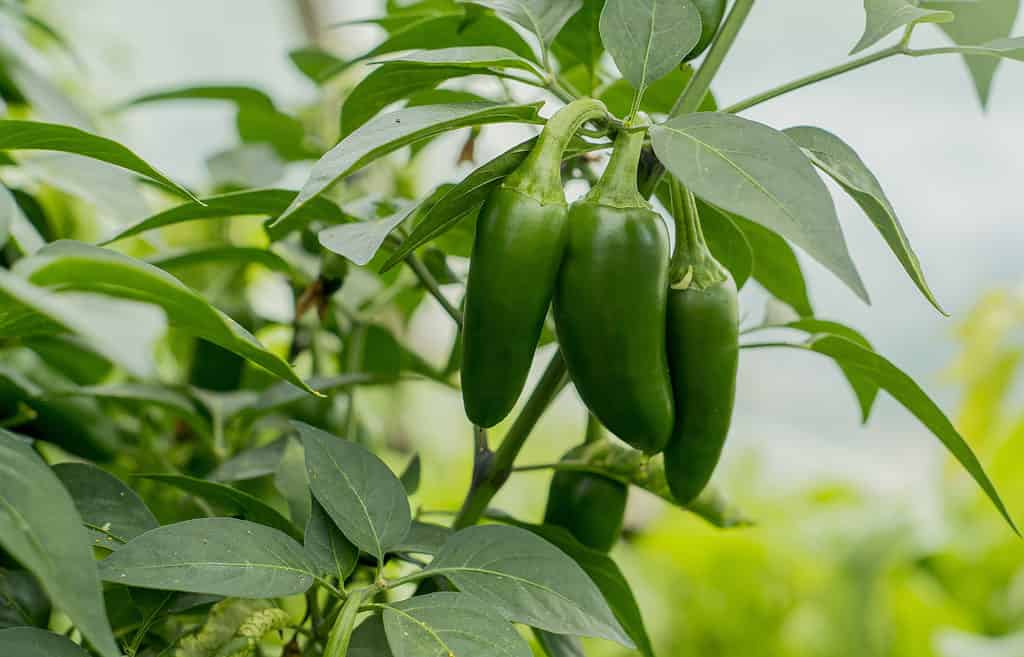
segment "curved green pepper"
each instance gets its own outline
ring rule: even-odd
[[[605,553],[613,547],[621,532],[628,494],[628,486],[614,479],[587,472],[559,470],[554,475],[550,484],[544,519],[544,523],[564,527],[582,544]],[[600,439],[601,427],[594,417],[590,416],[587,431],[587,442],[571,449],[562,457],[562,461],[583,459],[588,444]]]
[[[560,346],[577,391],[592,413],[614,434],[637,449],[650,453],[662,451],[673,425],[673,405],[665,345],[665,313],[670,254],[668,232],[661,218],[638,192],[636,182],[638,160],[643,141],[643,132],[622,131],[617,139],[613,156],[600,181],[585,198],[573,205],[569,213],[569,240],[554,297],[554,316]]]
[[[727,4],[726,0],[691,0],[697,9],[702,21],[702,29],[700,38],[697,44],[683,60],[687,61],[694,59],[704,52],[717,34],[719,27],[724,17]]]
[[[607,110],[598,100],[584,99],[569,104],[551,118],[526,160],[486,200],[478,219],[467,285],[463,332],[462,391],[467,417],[480,427],[491,427],[508,415],[522,391],[543,326],[566,241],[567,206],[561,181],[561,160],[566,146],[583,122],[604,116]]]
[[[693,196],[675,184],[673,191],[673,213],[677,218],[677,251],[673,263],[674,281],[668,294],[667,341],[675,403],[676,419],[672,435],[664,452],[665,472],[671,492],[680,504],[687,504],[698,496],[708,483],[717,464],[728,432],[733,408],[738,360],[738,310],[737,289],[729,272],[716,261],[705,245]]]

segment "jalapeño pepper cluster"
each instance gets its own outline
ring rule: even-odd
[[[493,427],[510,413],[522,391],[550,306],[560,349],[578,394],[598,423],[627,444],[649,455],[664,453],[666,475],[674,498],[684,505],[701,493],[717,464],[732,413],[738,350],[737,290],[728,271],[714,259],[704,242],[693,196],[672,180],[676,234],[674,254],[667,225],[638,190],[637,175],[646,129],[621,128],[605,171],[588,194],[569,206],[561,184],[563,152],[585,122],[608,117],[601,101],[583,98],[568,105],[551,118],[528,157],[495,191],[480,211],[470,267],[465,310],[462,387],[467,417],[479,427]],[[606,551],[619,533],[627,486],[584,471],[559,471],[553,481],[547,514],[550,522],[567,527],[589,546]],[[573,514],[583,500],[590,507],[599,497],[601,511],[616,517],[598,527]]]

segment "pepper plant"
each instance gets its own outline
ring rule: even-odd
[[[740,350],[783,347],[820,354],[841,367],[866,420],[880,390],[890,394],[944,444],[1016,532],[1013,520],[968,444],[922,389],[852,328],[815,315],[793,247],[821,263],[865,302],[869,300],[821,173],[856,200],[927,301],[943,313],[882,186],[851,146],[820,126],[770,127],[741,117],[745,109],[890,57],[963,56],[983,104],[1000,60],[1024,60],[1024,38],[1010,38],[1018,0],[937,1],[865,0],[866,28],[847,62],[720,107],[711,87],[755,4],[754,0],[389,0],[379,45],[349,61],[313,45],[290,53],[293,62],[324,94],[294,115],[256,88],[214,84],[156,91],[118,105],[114,110],[185,100],[234,104],[239,145],[211,158],[209,183],[189,190],[114,140],[22,54],[26,46],[74,59],[71,42],[20,3],[2,3],[3,14],[34,40],[0,47],[7,118],[0,122],[0,247],[0,654],[46,657],[324,655],[491,657],[532,654],[527,635],[549,657],[583,654],[579,637],[598,637],[650,657],[655,652],[630,586],[608,552],[618,539],[629,489],[642,488],[725,529],[748,522],[710,482],[728,431]],[[354,390],[371,386],[388,391],[411,379],[462,391],[474,468],[462,507],[425,514],[409,505],[422,477],[417,455],[397,474],[379,456],[381,445]],[[468,128],[460,161],[473,161],[477,135],[514,122],[541,132],[419,198],[410,194],[411,168],[433,139]],[[586,436],[557,464],[527,464],[517,458],[541,416],[571,382],[589,413]],[[490,506],[514,472],[555,470],[543,524],[531,523]],[[425,303],[442,309],[456,328],[447,363],[438,366],[411,347],[404,328]],[[736,293],[753,280],[792,312],[790,321],[752,320]],[[286,285],[294,301],[285,317],[257,302],[265,281]],[[916,49],[912,37],[925,22],[938,25],[954,45]],[[307,164],[308,178],[298,191],[274,186],[286,166]],[[569,206],[563,186],[573,179],[590,189]],[[539,345],[547,362],[535,384],[526,384]]]

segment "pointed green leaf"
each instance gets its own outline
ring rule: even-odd
[[[241,515],[247,520],[274,528],[298,540],[302,539],[302,533],[288,520],[277,511],[256,497],[226,484],[183,475],[167,474],[141,474],[137,476],[169,485],[202,498],[218,506],[224,507],[231,513]]]
[[[118,384],[73,387],[58,391],[54,395],[65,396],[78,396],[123,402],[136,406],[151,405],[163,408],[179,418],[184,420],[203,435],[209,435],[211,431],[210,423],[200,413],[193,402],[186,396],[164,386],[138,383]]]
[[[476,4],[490,8],[508,19],[533,32],[541,42],[542,47],[547,47],[572,16],[582,7],[582,0],[470,0]]]
[[[53,470],[71,496],[85,524],[94,540],[93,544],[113,551],[137,536],[159,526],[159,522],[137,494],[116,477],[97,467],[86,463],[63,463],[53,466]]]
[[[702,29],[700,13],[691,0],[607,0],[600,19],[600,31],[603,42],[625,79],[636,89],[642,92],[651,84],[671,72],[698,43]]]
[[[246,598],[267,598],[294,595],[305,591],[313,584],[315,568],[302,546],[283,533],[260,524],[229,518],[200,518],[157,528],[139,536],[99,563],[100,573],[104,580],[129,586]]]
[[[974,2],[959,2],[947,0],[926,0],[920,3],[921,8],[952,11],[955,16],[954,21],[938,25],[956,44],[964,46],[983,44],[1008,37],[1015,23],[1020,6],[1020,0],[978,0]],[[998,57],[972,55],[965,52],[964,58],[982,105],[987,106],[991,91],[991,84],[1000,62]]]
[[[207,478],[214,481],[228,482],[249,480],[275,474],[288,444],[287,438],[280,438],[271,443],[242,451],[220,464]],[[304,393],[296,389],[297,393],[305,397]]]
[[[910,377],[882,356],[846,338],[835,335],[824,335],[812,338],[807,344],[771,343],[774,344],[812,351],[829,357],[850,370],[859,372],[870,379],[889,394],[920,421],[939,439],[982,489],[1013,530],[1019,535],[1017,527],[994,486],[971,448],[942,411]]]
[[[14,627],[0,630],[0,654],[22,657],[90,657],[88,653],[65,636],[42,629],[30,627]],[[116,651],[113,655],[120,655]]]
[[[296,197],[297,192],[281,189],[257,189],[229,193],[206,198],[199,203],[186,203],[165,210],[128,227],[102,243],[107,244],[159,228],[200,219],[217,219],[249,215],[263,217],[278,217]],[[323,198],[319,198],[312,201],[301,211],[295,213],[289,222],[268,230],[272,238],[276,240],[314,219],[330,223],[340,223],[351,220],[335,203]]]
[[[654,657],[653,648],[645,627],[641,613],[629,583],[613,559],[606,553],[591,549],[581,543],[569,532],[563,528],[551,525],[533,525],[525,523],[511,522],[516,526],[536,534],[561,550],[575,561],[597,585],[616,618],[636,645],[639,652],[646,657]]]
[[[831,271],[865,302],[869,302],[869,297],[848,251],[831,196],[800,148],[786,135],[760,123],[721,113],[699,113],[680,116],[650,129],[655,152],[671,173],[699,197],[715,206],[762,224],[800,247]]]
[[[319,576],[338,576],[342,582],[352,573],[358,562],[359,551],[339,530],[318,501],[313,500],[309,520],[304,531],[304,545],[310,558],[317,567]]]
[[[180,329],[205,339],[239,355],[279,377],[295,384],[315,395],[285,361],[265,349],[251,334],[229,317],[209,304],[199,295],[171,275],[149,264],[112,251],[81,243],[63,240],[48,245],[33,256],[20,260],[14,271],[36,285],[64,290],[73,289],[96,292],[154,304],[164,309],[169,322]]]
[[[920,263],[894,210],[877,179],[852,148],[835,135],[816,127],[802,126],[783,131],[802,148],[814,164],[827,173],[855,200],[882,235],[912,280],[922,293],[940,313],[945,314],[926,281]],[[1024,54],[1024,39],[1020,48]]]
[[[293,422],[303,443],[311,491],[346,538],[362,550],[382,561],[385,553],[404,539],[411,525],[411,514],[405,491],[400,481],[379,458],[361,446],[300,422]]]
[[[70,496],[52,471],[23,439],[0,428],[0,546],[35,575],[55,606],[64,612],[90,643],[105,657],[119,657],[120,653],[110,628],[103,603],[100,584],[92,554],[90,538]]]
[[[506,619],[553,632],[610,639],[632,649],[633,643],[614,616],[599,590],[581,567],[555,546],[527,531],[516,527],[493,525],[471,527],[459,531],[447,541],[425,572],[434,575],[443,575],[462,591],[476,597],[499,612]]]
[[[139,322],[126,334],[125,316],[111,306],[65,294],[58,295],[42,287],[38,287],[7,271],[0,269],[0,337],[19,338],[72,334],[79,336],[98,353],[139,377],[153,376],[155,368],[150,350],[151,344],[141,339],[146,332],[139,329],[145,322]]]
[[[382,617],[378,615],[374,615],[365,619],[354,631],[350,640],[347,657],[394,657],[388,644]]]
[[[13,120],[0,120],[0,150],[41,150],[71,153],[98,160],[129,170],[160,184],[185,197],[195,200],[191,192],[176,183],[119,143],[70,126],[48,123]]]
[[[525,105],[498,105],[487,103],[459,103],[416,107],[377,116],[349,135],[317,162],[299,194],[286,211],[271,227],[286,220],[340,179],[355,172],[372,162],[402,147],[447,131],[469,126],[508,122],[537,123],[540,103]]]
[[[866,25],[863,35],[850,53],[850,56],[870,47],[894,31],[902,27],[919,23],[944,23],[954,20],[954,14],[949,11],[922,9],[913,2],[906,0],[863,0],[866,16]]]
[[[391,604],[383,610],[382,617],[389,646],[394,657],[423,657],[430,655],[449,657],[531,657],[532,653],[528,644],[509,622],[471,596],[452,592],[438,592],[419,596]]]
[[[421,50],[415,51],[395,58],[371,63],[387,64],[393,62],[401,62],[408,65],[426,67],[454,67],[474,70],[481,69],[486,72],[490,69],[513,69],[526,71],[539,76],[542,75],[535,64],[506,48],[491,46],[469,46]]]

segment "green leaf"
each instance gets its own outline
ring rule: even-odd
[[[0,629],[25,626],[47,627],[51,613],[51,604],[37,580],[27,570],[12,570],[0,568]]]
[[[607,0],[600,19],[600,31],[603,42],[623,76],[634,88],[643,92],[649,85],[671,72],[698,43],[701,33],[701,18],[696,6],[688,0]]]
[[[688,63],[675,68],[667,75],[649,85],[644,94],[639,109],[650,114],[669,114],[676,100],[683,91],[693,74],[693,69]],[[626,117],[630,111],[632,103],[637,93],[635,88],[626,79],[619,79],[602,89],[600,98],[606,105],[609,111],[619,117]],[[713,94],[707,93],[698,109],[699,112],[713,112],[718,108]]]
[[[506,619],[553,632],[610,639],[630,648],[634,647],[605,601],[600,591],[578,564],[559,549],[528,531],[515,527],[488,525],[463,529],[452,536],[424,572],[434,575],[443,575],[462,591],[479,598],[485,604],[495,609]]]
[[[20,657],[89,657],[89,653],[66,637],[43,629],[28,627],[14,627],[0,630],[0,653]],[[120,655],[119,650],[112,653],[104,653],[110,655]]]
[[[328,81],[347,66],[347,62],[320,48],[313,46],[308,46],[293,50],[288,53],[291,61],[300,72],[316,84],[320,85]]]
[[[871,343],[858,331],[841,323],[810,317],[806,317],[796,321],[777,325],[768,325],[760,328],[768,329],[779,328],[799,330],[814,336],[827,334],[836,335],[856,343],[869,350],[873,350]],[[869,377],[854,369],[841,364],[837,363],[848,381],[856,397],[861,411],[862,423],[866,423],[869,418],[875,400],[879,391],[879,386]]]
[[[371,72],[356,85],[345,99],[341,111],[341,137],[345,138],[391,104],[435,87],[444,81],[480,72],[471,69],[452,67],[427,67],[400,62],[384,64]]]
[[[235,85],[198,85],[157,91],[130,100],[120,105],[121,109],[128,107],[159,102],[186,100],[202,100],[230,102],[235,105],[237,112],[236,125],[240,138],[247,143],[269,143],[279,155],[286,160],[305,159],[312,156],[304,147],[305,131],[302,123],[293,117],[278,110],[269,96],[259,89]]]
[[[400,481],[380,459],[360,445],[337,437],[303,423],[292,421],[305,447],[306,464],[312,493],[345,536],[358,547],[382,562],[385,553],[404,539],[411,525],[411,515],[405,491]]]
[[[247,520],[276,529],[298,540],[302,540],[302,533],[286,518],[255,496],[225,484],[183,475],[153,473],[155,474],[141,474],[136,476],[169,485],[225,508],[231,513],[241,515]]]
[[[296,197],[297,192],[281,189],[258,189],[230,193],[206,198],[198,203],[187,203],[164,210],[125,229],[101,244],[107,244],[159,228],[195,220],[250,215],[261,217],[278,217]],[[314,220],[330,223],[341,223],[352,220],[335,203],[323,198],[312,199],[302,210],[293,214],[289,221],[267,229],[272,239],[276,240]]]
[[[205,339],[235,353],[281,378],[301,387],[314,395],[318,394],[306,385],[285,361],[265,349],[251,334],[229,317],[209,304],[199,295],[171,275],[151,265],[118,253],[82,243],[62,240],[49,245],[33,256],[19,260],[14,272],[39,286],[91,291],[153,304],[163,308],[171,324],[184,331]]]
[[[129,403],[136,406],[153,405],[164,409],[187,422],[200,433],[208,436],[211,432],[210,424],[188,397],[164,386],[138,383],[81,386],[64,389],[53,394],[61,396],[80,396]]]
[[[321,246],[344,257],[359,266],[365,266],[372,260],[392,232],[410,217],[418,212],[418,208],[401,207],[389,216],[365,221],[360,221],[334,226],[319,232],[318,237]]]
[[[572,16],[579,11],[583,4],[582,0],[469,0],[477,4],[492,9],[506,18],[520,25],[535,34],[540,41],[542,47],[547,47]]]
[[[581,543],[569,532],[563,528],[550,525],[534,525],[512,521],[507,521],[521,528],[536,534],[561,550],[580,566],[598,587],[615,616],[626,632],[636,645],[639,652],[646,657],[653,657],[654,653],[642,616],[629,583],[617,565],[608,554],[588,548]]]
[[[454,129],[476,125],[507,122],[539,123],[538,112],[541,103],[525,105],[498,105],[486,103],[460,103],[409,108],[375,117],[343,140],[315,164],[309,178],[297,197],[285,212],[271,227],[286,220],[340,179],[357,171],[372,162],[404,146]]]
[[[288,443],[287,438],[281,438],[271,443],[242,451],[218,466],[207,478],[215,481],[228,482],[249,480],[271,475],[276,472],[280,463]],[[298,394],[305,398],[305,393],[293,387]]]
[[[262,391],[253,403],[238,410],[237,415],[249,420],[285,409],[288,405],[308,399],[308,393],[290,383],[280,382]],[[308,384],[327,396],[336,391],[359,385],[376,385],[393,383],[398,379],[388,376],[381,376],[371,373],[358,372],[327,377],[311,377]]]
[[[421,461],[420,456],[417,452],[410,460],[400,478],[401,483],[406,491],[407,495],[414,495],[419,488],[421,477]]]
[[[848,251],[832,200],[826,187],[800,149],[789,137],[767,126],[735,116],[717,113],[700,113],[680,116],[650,129],[656,155],[678,179],[699,197],[720,208],[758,222],[793,242],[831,271],[865,302],[869,304],[869,297]]]
[[[956,44],[968,46],[987,43],[1008,37],[1017,17],[1021,0],[979,0],[975,2],[952,2],[948,0],[926,1],[920,3],[922,8],[939,10],[943,9],[952,11],[955,15],[955,21],[938,25]],[[987,105],[990,96],[992,81],[1001,59],[994,57],[965,54],[964,58],[983,107]]]
[[[895,212],[877,179],[852,148],[835,135],[819,128],[802,126],[783,131],[802,148],[814,164],[824,171],[834,180],[855,200],[882,235],[910,277],[922,293],[940,313],[946,314],[929,288],[919,261]],[[1022,53],[1024,53],[1024,40],[1022,40]]]
[[[304,527],[308,524],[311,513],[311,497],[308,477],[305,465],[305,451],[301,444],[290,437],[277,469],[274,474],[274,485],[287,502],[291,519],[295,525]]]
[[[265,598],[289,596],[305,592],[313,584],[315,568],[302,546],[283,533],[260,524],[229,518],[201,518],[164,526],[150,531],[134,539],[99,563],[100,573],[104,580],[129,586],[246,598]]]
[[[78,511],[93,540],[94,545],[113,551],[142,533],[159,526],[159,522],[137,494],[116,477],[97,467],[86,463],[63,463],[53,466],[53,470],[71,496]]]
[[[102,601],[101,588],[90,546],[91,542],[73,501],[56,476],[23,439],[0,428],[0,546],[36,577],[54,605],[64,612],[95,649],[105,657],[119,657],[120,653],[110,628]]]
[[[417,521],[413,521],[408,534],[401,544],[391,549],[395,553],[410,553],[435,555],[440,551],[444,544],[453,533],[451,529],[443,526]]]
[[[586,88],[579,90],[591,96],[599,81],[598,73],[600,69],[599,63],[604,52],[604,45],[601,39],[599,24],[601,15],[606,0],[583,0],[583,6],[566,24],[551,44],[552,50],[560,62],[563,73],[575,65],[581,65],[587,72],[588,83]]]
[[[347,657],[394,657],[388,644],[382,617],[378,615],[374,615],[367,618],[356,628],[351,637],[349,645]]]
[[[165,270],[172,270],[200,266],[215,265],[234,266],[259,265],[271,271],[276,271],[298,280],[305,277],[293,265],[276,253],[265,248],[232,245],[228,244],[167,252],[148,259],[147,263]]]
[[[866,25],[863,35],[850,53],[850,56],[872,46],[899,28],[920,23],[944,23],[954,20],[954,14],[949,11],[922,9],[913,2],[906,0],[863,0],[866,14]]]
[[[502,20],[494,16],[480,13],[470,16],[464,8],[453,11],[425,15],[402,20],[403,24],[393,31],[386,40],[367,54],[365,59],[376,58],[383,54],[408,50],[476,46],[504,47],[527,59],[534,60],[535,56],[531,48],[515,30]]]
[[[812,351],[830,357],[842,366],[862,374],[888,393],[928,428],[945,446],[985,493],[1016,534],[1020,533],[999,495],[971,448],[942,411],[910,377],[881,355],[853,341],[837,335],[814,336],[807,344],[772,343],[772,345],[785,346]]]
[[[195,199],[191,192],[176,183],[119,143],[70,126],[48,123],[13,120],[0,120],[0,150],[41,150],[71,153],[106,162],[141,175],[187,198]]]
[[[752,277],[772,296],[788,305],[800,316],[809,316],[814,314],[803,272],[796,255],[787,242],[777,234],[757,223],[732,215],[727,215],[743,233],[754,254]]]
[[[383,610],[382,617],[389,646],[394,657],[423,657],[429,655],[442,655],[446,657],[531,657],[532,653],[529,645],[510,623],[471,596],[452,592],[438,592],[415,597],[388,605]]]
[[[322,576],[338,576],[342,582],[352,573],[358,562],[359,549],[346,539],[319,503],[314,500],[311,507],[311,514],[304,533],[304,545],[309,556],[318,569],[318,574]]]
[[[535,75],[542,79],[542,74],[536,64],[506,48],[491,46],[470,46],[421,50],[415,51],[395,58],[371,63],[387,64],[399,61],[405,65],[429,68],[440,67],[464,68],[473,71],[488,72],[492,69],[514,69],[526,71]]]
[[[586,657],[580,639],[572,636],[555,634],[541,630],[534,629],[534,633],[537,640],[544,652],[548,657]]]
[[[80,337],[98,353],[135,375],[144,378],[154,375],[155,368],[149,348],[151,344],[139,339],[142,335],[138,324],[132,327],[126,326],[122,315],[109,306],[65,294],[58,295],[36,286],[5,270],[0,269],[0,338],[26,338],[64,334],[73,334]]]

